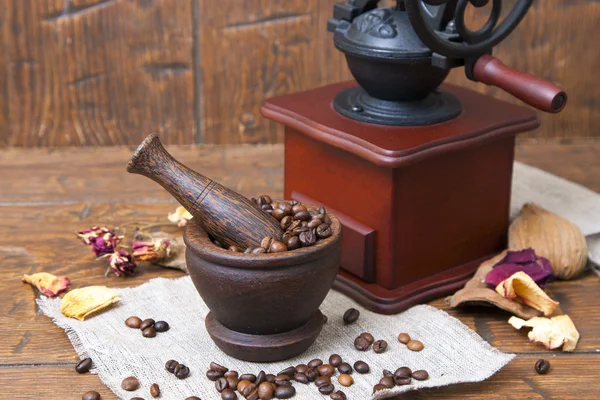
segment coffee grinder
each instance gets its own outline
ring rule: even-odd
[[[508,67],[491,55],[493,47],[509,35],[524,17],[534,0],[517,0],[511,10],[501,19],[502,0],[398,0],[393,7],[379,9],[377,0],[352,0],[335,4],[332,17],[328,23],[336,48],[343,52],[355,81],[333,84],[304,92],[267,99],[261,110],[264,116],[285,125],[285,170],[284,197],[324,206],[333,212],[343,224],[342,261],[334,287],[369,309],[381,313],[397,313],[413,305],[453,292],[462,286],[481,262],[506,248],[515,136],[540,126],[538,118],[530,108],[510,104],[458,86],[442,83],[452,68],[464,66],[465,74],[472,80],[499,87],[539,110],[556,114],[565,107],[567,96],[561,88],[542,79]],[[487,22],[478,31],[466,27],[465,14],[468,6],[491,8]]]

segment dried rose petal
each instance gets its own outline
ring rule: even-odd
[[[120,301],[121,299],[114,290],[108,288],[103,286],[91,286],[73,290],[66,294],[63,298],[60,305],[61,311],[65,316],[78,319],[82,321],[88,316],[101,310],[116,302]]]
[[[502,282],[517,272],[522,271],[528,275],[541,287],[555,279],[555,276],[548,260],[535,254],[534,250],[530,248],[519,251],[508,251],[505,257],[492,267],[494,268],[486,275],[485,281],[491,287],[495,287]]]
[[[508,322],[518,330],[525,326],[533,328],[528,334],[529,339],[532,341],[543,343],[547,349],[555,349],[561,346],[563,351],[571,352],[575,349],[580,336],[572,321],[568,315],[560,315],[550,319],[545,317],[535,317],[526,321],[516,317],[511,317]]]
[[[65,276],[59,277],[43,272],[29,275],[23,275],[22,281],[30,284],[38,288],[39,291],[46,296],[53,297],[66,290],[70,283],[69,279]]]
[[[518,300],[531,307],[542,312],[547,316],[553,313],[559,303],[554,301],[535,283],[531,277],[522,271],[519,271],[511,276],[496,287],[496,292],[509,299]]]
[[[114,233],[114,231],[104,227],[99,227],[95,226],[87,230],[79,231],[77,234],[84,244],[91,245],[93,251],[97,257],[107,254],[110,254],[114,252],[117,246],[123,238],[123,236],[119,236]]]
[[[160,239],[156,239],[152,241],[132,241],[132,254],[133,258],[136,262],[143,261],[151,261],[149,262],[160,260],[170,256],[171,252],[171,242],[168,240]]]
[[[111,269],[117,277],[124,275],[130,276],[134,274],[136,268],[136,264],[131,255],[124,250],[120,249],[111,254],[109,258],[109,265]]]
[[[182,227],[186,226],[187,222],[193,218],[192,214],[187,211],[183,206],[178,206],[180,207],[177,207],[174,213],[170,213],[168,214],[168,218],[172,223],[177,224],[178,227]]]

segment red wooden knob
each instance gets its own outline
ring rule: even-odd
[[[473,67],[473,75],[476,81],[478,81],[501,88],[516,97],[528,104],[543,111],[551,113],[558,113],[564,108],[567,102],[567,95],[563,89],[551,82],[532,75],[509,67],[504,64],[497,58],[487,55],[482,55],[475,63]]]

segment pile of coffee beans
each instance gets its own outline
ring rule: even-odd
[[[354,341],[354,346],[357,350],[362,351],[368,351],[372,345],[374,353],[382,353],[386,351],[388,345],[386,340],[379,340],[375,341],[373,335],[367,332],[362,332]]]
[[[280,227],[283,233],[281,242],[269,236],[263,239],[258,247],[243,249],[237,246],[230,246],[227,250],[254,254],[275,253],[289,251],[305,247],[309,247],[332,235],[331,220],[324,207],[309,207],[295,200],[285,201],[273,201],[267,194],[251,199],[260,209],[274,217],[280,223]],[[223,247],[217,239],[212,241],[218,246]]]
[[[346,394],[341,390],[336,390],[331,378],[338,372],[337,382],[344,387],[350,387],[354,382],[352,375],[353,368],[337,354],[332,354],[329,358],[329,363],[325,363],[320,359],[314,359],[305,364],[300,364],[288,367],[276,374],[272,374],[261,371],[256,375],[248,373],[240,374],[214,362],[211,363],[206,375],[210,381],[215,382],[215,388],[221,395],[221,400],[232,400],[238,398],[236,392],[246,399],[252,400],[287,399],[292,397],[297,393],[292,383],[308,384],[313,381],[320,394],[329,395],[332,400],[346,400]],[[354,364],[354,370],[361,374],[368,373],[370,369],[367,363],[363,361],[358,361]]]
[[[170,328],[169,324],[165,321],[156,321],[150,318],[143,320],[136,316],[131,316],[125,320],[125,325],[133,329],[141,329],[143,337],[150,338],[155,337],[157,332],[167,332]]]
[[[405,344],[408,349],[412,351],[418,352],[424,349],[424,345],[421,341],[411,339],[411,337],[406,333],[400,333],[398,336],[398,341],[403,344]]]
[[[413,379],[423,381],[429,378],[428,372],[424,370],[418,370],[413,372],[409,367],[400,367],[393,373],[388,370],[383,370],[383,376],[378,383],[373,388],[373,394],[379,390],[390,389],[396,386],[401,386],[411,384]]]
[[[168,360],[165,365],[166,370],[171,373],[172,373],[179,379],[183,379],[187,378],[190,372],[190,369],[186,366],[174,360]]]

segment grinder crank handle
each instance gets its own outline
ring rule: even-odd
[[[476,60],[472,66],[472,70],[471,79],[490,85],[498,87],[518,98],[524,102],[540,110],[551,113],[558,113],[564,108],[567,102],[567,95],[563,89],[551,82],[524,72],[509,67],[504,64],[498,59],[489,55],[482,55]]]

